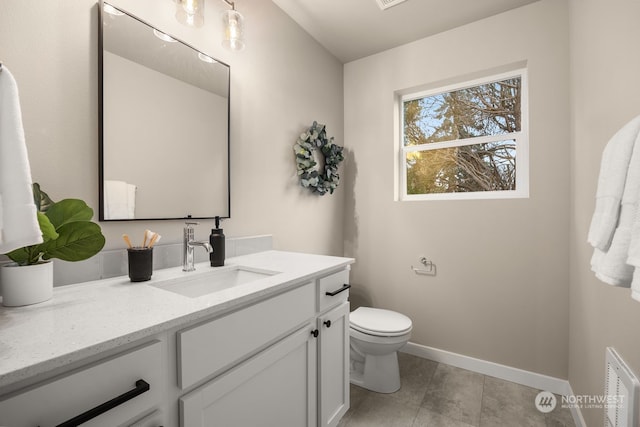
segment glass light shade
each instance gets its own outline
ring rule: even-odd
[[[204,8],[205,4],[204,0],[176,0],[176,9],[175,18],[181,23],[188,26],[196,27],[200,27],[204,25]]]
[[[236,51],[240,51],[245,47],[244,34],[244,19],[242,15],[235,10],[227,10],[222,13],[224,34],[223,35],[222,45],[228,49]]]

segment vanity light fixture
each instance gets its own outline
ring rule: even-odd
[[[153,32],[156,37],[163,41],[167,42],[172,43],[176,42],[176,40],[172,38],[172,37],[156,29],[154,29]]]
[[[175,17],[182,24],[193,27],[201,27],[204,23],[204,12],[205,0],[176,0],[176,10]]]
[[[228,49],[235,51],[240,51],[245,48],[244,33],[244,18],[235,8],[235,3],[229,0],[223,0],[226,4],[230,6],[231,10],[225,10],[222,15],[223,23],[223,38],[222,45]]]

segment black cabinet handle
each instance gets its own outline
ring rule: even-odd
[[[317,338],[319,334],[319,330],[317,329],[311,331],[311,335],[315,338]]]
[[[341,288],[335,291],[331,292],[325,292],[325,295],[330,296],[334,296],[350,288],[352,286],[348,284],[344,284]]]
[[[144,393],[150,389],[150,385],[145,380],[140,379],[136,381],[136,387],[133,389],[102,404],[58,425],[57,427],[76,427],[132,399],[139,395]]]
[[[330,320],[326,320],[328,321],[323,322],[326,327],[329,328],[330,328],[332,323]]]

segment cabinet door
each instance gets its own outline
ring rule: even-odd
[[[349,340],[349,303],[347,302],[319,317],[319,358],[318,362],[319,392],[319,423],[321,427],[336,426],[349,407],[349,357],[350,353]]]
[[[228,427],[249,426],[272,427],[295,426],[315,426],[317,417],[316,407],[317,393],[316,365],[317,359],[317,347],[316,340],[311,333],[313,327],[309,324],[236,367],[180,399],[181,427]]]

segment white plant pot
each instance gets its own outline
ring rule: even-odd
[[[49,261],[43,263],[25,266],[19,266],[15,263],[11,263],[4,265],[0,269],[0,284],[2,292],[2,305],[12,307],[30,305],[46,301],[52,298],[53,290],[53,263]]]

